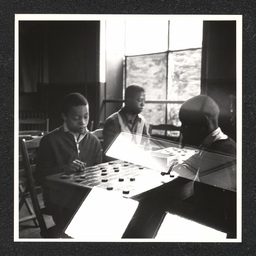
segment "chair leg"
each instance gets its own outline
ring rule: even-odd
[[[38,227],[38,223],[36,219],[36,216],[32,207],[28,199],[29,198],[26,198],[24,187],[23,189],[21,185],[19,187],[20,194],[21,192],[21,197],[19,203],[19,209],[20,211],[22,207],[25,203],[25,205],[29,213],[29,217],[22,218],[20,221],[20,222],[24,222],[32,219],[36,227]]]
[[[31,205],[30,204],[30,203],[26,197],[25,199],[25,203],[30,214],[31,215],[35,215],[35,214]],[[36,215],[34,219],[33,220],[33,221],[36,227],[38,227],[39,226],[37,220],[36,219]]]
[[[24,190],[22,186],[20,184],[19,187],[20,198],[19,203],[19,211],[21,209],[25,201]]]

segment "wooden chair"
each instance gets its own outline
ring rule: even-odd
[[[89,123],[88,127],[89,131],[93,132],[94,130],[94,121],[93,120]],[[98,128],[97,126],[96,124],[96,129],[103,129],[104,126],[104,122],[100,121],[98,124]]]
[[[49,119],[46,112],[38,111],[33,111],[27,110],[29,111],[20,111],[19,114],[19,126],[20,134],[25,135],[38,135],[42,134],[42,135],[49,132]]]
[[[30,151],[32,150],[36,150],[39,148],[39,144],[42,137],[38,137],[31,140],[20,139],[20,143],[21,153],[23,161],[26,179],[28,191],[32,202],[33,210],[34,213],[39,225],[40,229],[40,233],[42,237],[49,237],[47,238],[54,237],[59,237],[61,233],[62,232],[57,230],[56,226],[49,228],[47,228],[44,217],[43,216],[43,210],[45,209],[41,209],[40,206],[38,198],[38,193],[34,182],[33,171],[35,167],[35,163],[34,163],[33,159],[35,159],[35,155]]]
[[[19,159],[19,208],[20,212],[21,210],[25,205],[25,210],[29,211],[28,212],[28,214],[23,217],[20,217],[19,222],[21,223],[33,220],[35,226],[38,226],[37,218],[35,214],[34,209],[31,203],[30,193],[29,190],[26,177],[25,166],[22,155],[21,151],[21,147],[20,146]],[[36,154],[35,150],[34,152],[29,152],[29,157],[31,162],[33,162],[35,158]],[[34,139],[30,136],[25,136],[20,137],[20,142],[21,140],[22,139],[30,140]],[[41,187],[37,187],[38,192],[41,192]]]
[[[100,121],[98,125],[98,129],[103,129],[104,125],[104,122],[102,121]]]
[[[19,209],[20,211],[25,204],[25,206],[29,214],[28,215],[23,217],[19,219],[19,223],[27,222],[28,221],[33,220],[33,221],[36,227],[38,224],[36,220],[37,219],[35,213],[31,204],[29,200],[29,193],[20,183],[19,186],[19,196],[20,194],[19,203]]]
[[[33,133],[34,132],[43,131],[41,132],[48,133],[49,131],[49,120],[48,118],[44,119],[34,118],[28,118],[24,119],[20,119],[19,121],[20,127],[20,131],[29,131]]]
[[[101,144],[101,148],[103,149],[103,128],[98,128],[100,129],[97,129],[91,132],[93,134],[99,139]]]
[[[93,120],[89,123],[88,127],[89,131],[93,131],[94,125],[94,121]]]
[[[180,135],[180,127],[169,124],[164,124],[154,125],[150,124],[149,129],[149,134],[153,137],[170,140],[177,142],[179,141]]]

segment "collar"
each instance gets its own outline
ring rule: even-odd
[[[70,131],[68,127],[66,122],[64,122],[63,126],[64,132],[67,132],[73,135],[74,138],[76,143],[80,143],[80,141],[84,138],[88,131],[88,129],[85,130],[87,131],[83,134],[79,133],[74,133]]]
[[[134,118],[133,119],[129,119],[130,114],[129,116],[128,114],[125,107],[123,107],[119,110],[119,114],[120,113],[125,124],[126,125],[130,124],[134,124],[135,120],[137,121],[138,120],[141,118],[140,115],[141,114],[134,115]]]
[[[206,148],[210,146],[210,145],[216,141],[220,140],[224,140],[228,138],[228,136],[222,132],[221,128],[219,126],[218,128],[211,132],[204,140],[200,146],[200,148]]]
[[[64,132],[70,132],[66,123],[65,121],[63,125]]]

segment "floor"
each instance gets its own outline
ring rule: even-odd
[[[35,226],[35,224],[33,220],[31,220],[19,224],[19,238],[41,238],[40,234],[40,230],[39,226]],[[54,224],[54,222],[51,216],[47,215],[44,215],[44,217],[46,224],[48,228],[53,226]],[[28,215],[28,211],[25,205],[24,204],[20,211],[19,216],[20,218]],[[43,207],[43,202],[42,195],[41,192],[38,196],[39,202],[41,207]]]

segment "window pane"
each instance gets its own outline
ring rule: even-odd
[[[148,103],[147,105],[146,103],[143,111],[142,114],[144,117],[147,123],[154,124],[161,124],[165,123],[165,104],[158,104]]]
[[[149,20],[135,19],[133,20],[126,20],[126,55],[144,54],[168,51],[168,20]]]
[[[170,124],[177,126],[181,126],[181,123],[179,119],[179,110],[182,104],[167,104],[167,123]]]
[[[182,20],[178,20],[172,21],[171,19],[170,26],[170,30],[169,37],[170,43],[169,50],[179,50],[183,49],[200,48],[202,47],[202,37],[203,21],[201,20],[184,19]]]
[[[183,51],[173,52],[169,54],[169,66],[168,73],[169,71],[168,88],[168,99],[175,101],[184,101],[196,95],[200,94],[201,66],[201,49],[194,50],[189,50]]]
[[[126,58],[126,87],[133,84],[141,86],[145,89],[146,93],[146,100],[166,99],[166,72],[167,53],[163,53],[159,54],[155,54],[136,56],[131,56]]]
[[[179,119],[179,110],[181,106],[181,104],[167,104],[167,124],[171,124],[175,126],[180,127],[181,125],[181,123]],[[180,136],[180,132],[178,131],[168,131],[167,134],[167,136],[175,137],[179,137]]]

